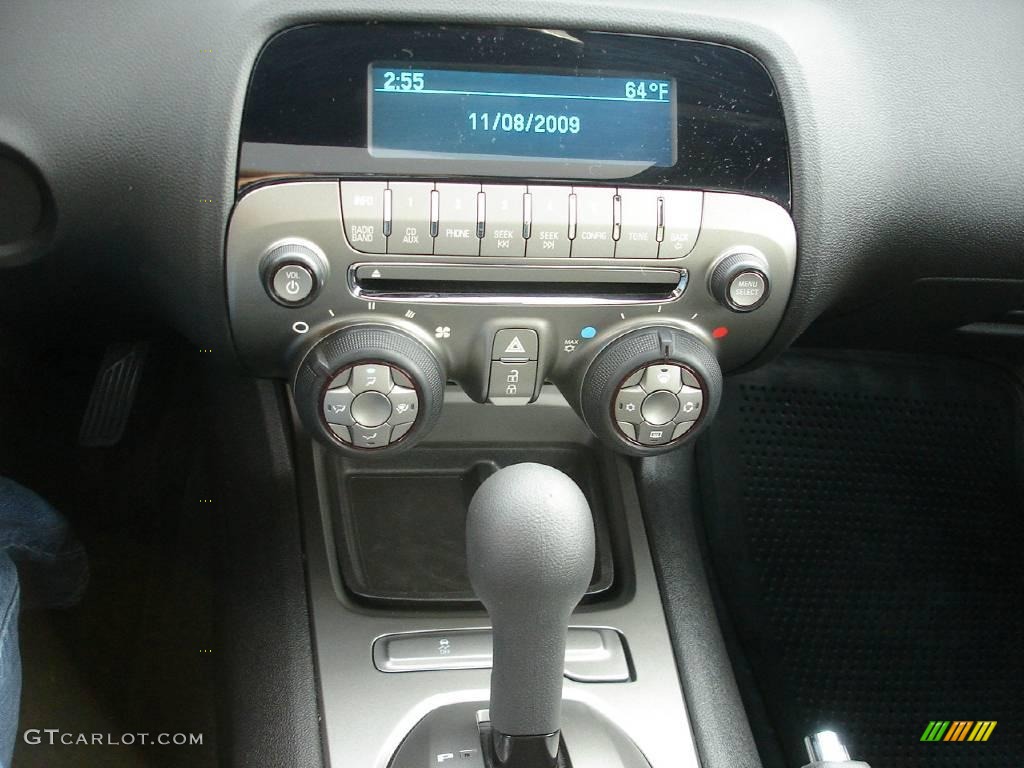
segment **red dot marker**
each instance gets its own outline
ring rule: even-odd
[[[723,338],[728,335],[729,331],[728,327],[720,326],[713,329],[712,334],[713,338],[718,339]]]

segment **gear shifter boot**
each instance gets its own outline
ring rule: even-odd
[[[439,706],[423,717],[406,737],[390,763],[390,768],[421,768],[426,765],[448,764],[468,768],[593,768],[651,768],[647,760],[625,732],[599,712],[577,700],[562,701],[565,646],[570,615],[584,594],[594,569],[595,535],[592,515],[584,495],[568,476],[545,465],[526,463],[506,467],[488,478],[475,493],[467,515],[466,536],[468,570],[473,589],[488,611],[492,625],[493,653],[489,702],[467,701]]]
[[[573,481],[562,472],[547,466],[527,463],[504,468],[486,480],[472,497],[467,520],[467,557],[470,580],[476,593],[488,611],[493,629],[493,665],[491,677],[490,716],[497,754],[502,757],[520,737],[546,737],[557,746],[560,717],[566,635],[570,615],[583,596],[594,570],[595,536],[592,516],[586,498]]]

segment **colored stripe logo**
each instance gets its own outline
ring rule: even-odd
[[[936,742],[940,741],[955,742],[981,742],[988,741],[998,721],[930,721],[921,736],[920,741],[925,742]]]

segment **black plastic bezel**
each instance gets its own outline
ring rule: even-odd
[[[789,208],[791,193],[788,147],[781,104],[769,73],[756,58],[738,49],[711,43],[648,36],[581,31],[557,32],[526,28],[363,23],[359,24],[316,24],[288,29],[270,40],[259,56],[251,80],[242,120],[238,178],[239,188],[272,178],[316,176],[379,176],[482,181],[537,180],[717,190],[764,197]],[[623,170],[621,163],[433,158],[422,160],[373,157],[368,150],[367,80],[369,64],[384,61],[487,68],[509,67],[549,72],[638,72],[676,80],[677,158],[675,166]]]

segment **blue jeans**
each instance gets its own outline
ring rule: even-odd
[[[33,585],[39,588],[38,600],[50,607],[65,607],[75,604],[80,598],[87,580],[88,569],[84,550],[74,538],[65,520],[45,501],[34,493],[10,480],[0,477],[0,768],[9,768],[17,732],[21,684],[21,667],[18,640],[18,616],[21,599],[21,590],[14,560],[24,563],[33,577]]]

